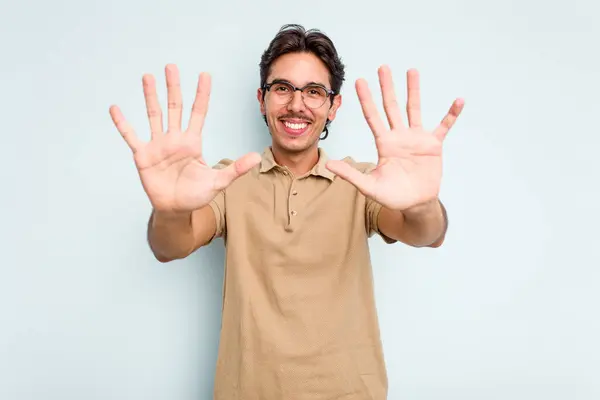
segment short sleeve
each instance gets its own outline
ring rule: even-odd
[[[368,237],[372,237],[374,234],[378,234],[384,241],[385,243],[392,244],[397,242],[397,240],[391,238],[382,233],[379,229],[378,224],[378,220],[379,214],[382,208],[382,205],[373,199],[366,196],[365,205],[365,226]],[[366,163],[366,167],[363,171],[363,173],[369,173],[377,166],[371,163]]]
[[[397,240],[391,238],[382,233],[379,229],[378,224],[378,219],[382,206],[381,204],[372,199],[367,197],[366,202],[365,209],[366,229],[368,237],[370,237],[377,234],[383,239],[385,243],[392,244],[397,242]]]
[[[216,232],[214,237],[224,237],[226,234],[226,213],[225,190],[222,190],[209,204],[214,214],[216,222]],[[212,167],[214,169],[220,169],[224,168],[234,162],[229,159],[223,159],[217,164]]]
[[[226,221],[225,198],[225,191],[221,191],[209,204],[213,211],[215,218],[216,224],[216,228],[215,237],[221,237],[225,236],[226,230]]]

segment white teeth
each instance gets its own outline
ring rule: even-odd
[[[306,128],[308,124],[306,123],[290,123],[286,121],[284,121],[284,123],[288,128],[296,130],[300,130]]]

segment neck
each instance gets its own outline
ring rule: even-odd
[[[318,145],[315,145],[301,152],[289,152],[272,145],[271,149],[275,160],[279,165],[287,167],[294,175],[299,176],[303,175],[312,169],[317,163],[319,159]]]

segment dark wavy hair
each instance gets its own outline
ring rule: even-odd
[[[263,100],[265,95],[265,90],[266,80],[271,71],[271,67],[277,58],[289,53],[297,53],[306,52],[311,53],[318,57],[325,65],[329,72],[329,77],[331,88],[335,95],[339,94],[345,77],[344,65],[341,60],[333,43],[327,35],[316,29],[306,30],[302,25],[294,24],[288,24],[283,26],[272,40],[267,48],[263,53],[259,64],[260,70],[260,86],[263,90]],[[325,135],[320,139],[325,139],[328,134],[328,127],[331,121],[328,120],[324,128]],[[267,123],[266,116],[263,116],[266,124]]]

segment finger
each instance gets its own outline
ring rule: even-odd
[[[194,103],[193,103],[191,116],[188,128],[188,131],[200,135],[202,130],[208,109],[209,100],[211,89],[211,76],[207,73],[201,73],[199,77]]]
[[[144,145],[137,137],[132,127],[125,119],[121,111],[118,106],[114,105],[109,108],[109,112],[111,116],[113,122],[120,133],[130,148],[134,153]]]
[[[384,134],[387,130],[378,113],[377,108],[372,98],[367,82],[363,79],[356,80],[356,89],[359,99],[364,116],[369,126],[375,137],[378,137]]]
[[[162,111],[158,99],[155,80],[153,76],[149,74],[145,74],[142,79],[143,83],[143,88],[149,122],[151,133],[151,137],[154,138],[162,134],[163,130]]]
[[[394,86],[391,70],[388,66],[383,66],[378,69],[379,80],[383,98],[384,109],[391,129],[400,128],[403,126],[402,118],[396,96]]]
[[[421,111],[420,88],[420,80],[418,71],[415,69],[411,69],[407,71],[407,111],[409,126],[413,128],[422,128]]]
[[[245,155],[238,159],[233,163],[224,168],[219,170],[216,178],[215,185],[217,190],[222,190],[229,186],[236,179],[245,174],[251,169],[260,163],[261,159],[260,154],[252,152]]]
[[[443,141],[451,128],[462,111],[464,107],[464,99],[456,99],[453,103],[449,111],[435,130],[434,129],[433,135],[437,137],[441,141]]]
[[[182,107],[182,98],[179,74],[177,66],[173,64],[170,64],[166,66],[165,70],[167,86],[168,108],[168,132],[177,132],[181,131]]]
[[[374,181],[372,176],[361,172],[344,161],[336,160],[331,160],[327,162],[326,167],[332,172],[352,184],[362,193],[366,196],[373,196],[373,191]]]

